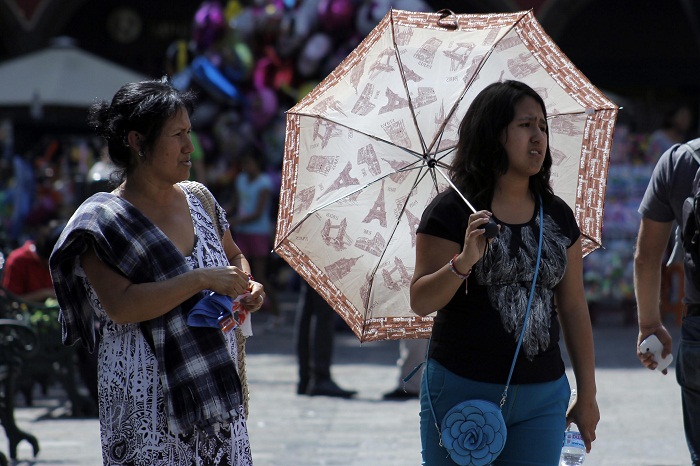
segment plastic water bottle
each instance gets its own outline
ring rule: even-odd
[[[586,448],[579,431],[575,423],[571,423],[566,430],[560,458],[560,466],[579,466],[584,463],[586,452]],[[576,398],[576,389],[572,390],[569,406],[572,405]]]

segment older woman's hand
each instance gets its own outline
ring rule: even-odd
[[[251,280],[248,285],[249,287],[250,295],[246,297],[242,300],[243,305],[251,312],[254,312],[260,309],[264,302],[265,294],[263,285],[258,282]]]
[[[225,295],[235,298],[249,290],[249,275],[241,269],[235,266],[226,266],[224,267],[215,267],[199,269],[201,273],[205,273],[207,277],[207,282],[204,288]]]

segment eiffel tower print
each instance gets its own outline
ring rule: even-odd
[[[352,168],[352,164],[348,161],[345,167],[336,179],[323,194],[324,195],[329,193],[329,192],[344,188],[348,186],[354,185],[358,185],[361,183],[358,179],[351,176],[350,172]]]
[[[389,177],[391,181],[397,184],[401,184],[409,174],[409,171],[398,171],[403,168],[408,164],[405,160],[395,160],[387,159],[383,158],[383,160],[389,164],[393,171],[397,173],[392,173]]]
[[[373,80],[380,74],[384,72],[390,72],[395,70],[394,66],[391,63],[394,58],[394,53],[392,49],[388,48],[381,52],[374,63],[369,68],[370,73],[369,77]]]
[[[326,147],[331,138],[338,137],[342,136],[342,130],[337,127],[337,125],[331,122],[317,118],[314,123],[313,141],[315,141],[320,138],[321,140],[321,147],[324,148]]]
[[[416,234],[418,226],[420,222],[420,218],[415,215],[409,210],[405,208],[404,213],[405,219],[404,223],[408,224],[410,230],[412,247],[416,247]]]
[[[385,206],[384,189],[384,181],[382,181],[381,186],[380,193],[375,202],[373,206],[370,210],[367,215],[362,222],[365,223],[369,223],[373,220],[378,220],[380,224],[383,228],[387,228],[386,210]]]
[[[407,82],[419,82],[423,80],[423,77],[418,74],[407,66],[404,66],[404,76]]]
[[[385,95],[388,99],[387,104],[380,108],[379,113],[380,115],[388,112],[392,112],[403,108],[407,108],[409,105],[408,99],[404,98],[400,96],[389,88],[386,88]]]
[[[458,124],[456,118],[451,118],[443,128],[438,149],[441,150],[450,147],[456,146],[457,142],[457,139],[450,139],[450,137],[444,135],[457,135],[457,128]],[[446,117],[445,113],[444,102],[441,105],[439,113],[435,115],[434,124],[437,132],[443,124]]]
[[[466,66],[467,60],[475,46],[473,43],[457,43],[453,49],[449,50],[444,50],[443,54],[449,58],[450,58],[451,62],[450,71],[458,71],[462,69]]]
[[[333,96],[329,96],[324,99],[320,101],[315,105],[312,108],[314,112],[319,114],[325,117],[329,110],[336,111],[344,116],[348,116],[343,112],[342,104]]]

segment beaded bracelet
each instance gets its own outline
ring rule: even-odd
[[[451,260],[449,262],[449,267],[450,271],[456,275],[458,277],[463,280],[467,280],[470,274],[472,269],[470,268],[467,272],[466,274],[459,272],[456,267],[454,262],[458,256],[460,254],[455,254]]]

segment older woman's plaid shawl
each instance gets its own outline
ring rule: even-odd
[[[87,348],[94,348],[94,314],[85,290],[74,273],[75,260],[92,245],[100,259],[135,283],[162,281],[190,270],[186,260],[165,235],[137,209],[119,197],[106,193],[97,193],[83,203],[71,218],[60,238],[50,259],[50,268],[60,307],[59,320],[62,324],[64,344],[71,345],[81,340]],[[202,296],[199,292],[193,298],[160,317],[141,324],[141,328],[154,351],[157,360],[165,397],[169,428],[176,435],[191,432],[195,426],[210,433],[217,430],[217,423],[229,421],[235,417],[242,402],[242,390],[234,362],[225,345],[224,337],[219,329],[188,327],[186,323],[187,311]]]

